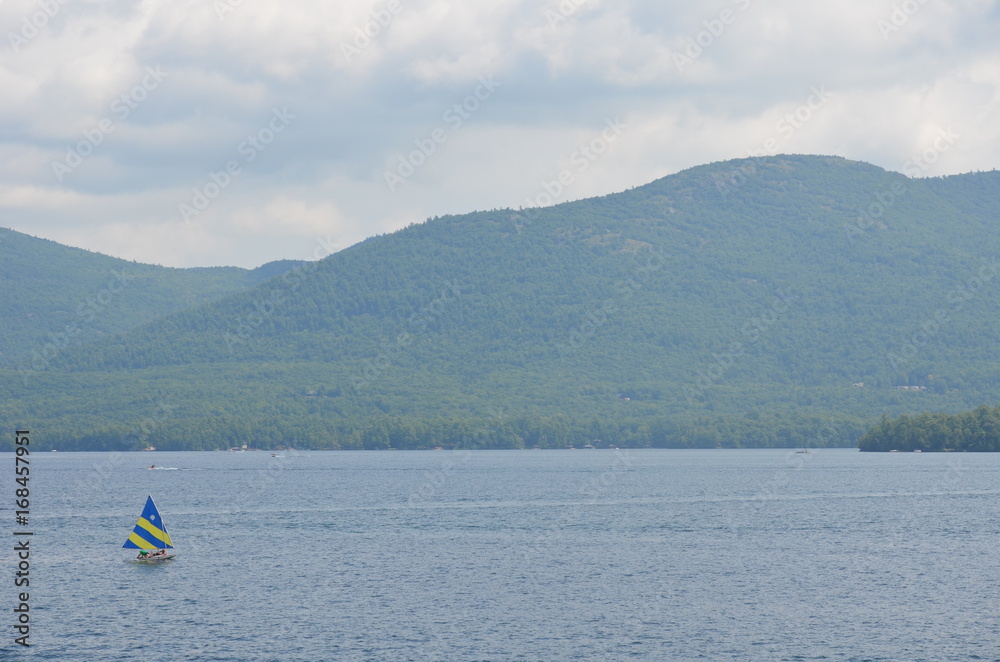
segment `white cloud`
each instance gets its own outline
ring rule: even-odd
[[[93,2],[72,0],[19,48],[0,48],[0,217],[13,228],[116,255],[178,265],[229,263],[247,266],[292,255],[311,233],[322,231],[345,245],[433,215],[520,204],[568,165],[571,153],[616,115],[629,123],[621,139],[560,192],[565,200],[609,193],[702,163],[742,156],[772,141],[778,151],[835,154],[898,170],[948,126],[961,137],[925,171],[929,176],[997,167],[1000,72],[996,2],[982,0],[914,4],[912,15],[892,15],[904,3],[851,1],[826,5],[748,0],[695,3],[493,0],[476,3],[429,0],[390,0],[280,3],[269,0]],[[244,168],[239,177],[200,218],[197,231],[181,223],[178,206],[232,158]],[[393,194],[385,186],[384,171],[435,129],[447,130],[447,141]],[[272,109],[287,107],[297,119],[251,162],[242,161],[238,145],[267,126]],[[473,93],[481,76],[492,76],[503,84],[456,128],[444,121],[444,112]],[[104,119],[113,119],[114,127],[61,182],[52,169]],[[16,32],[39,6],[30,0],[6,0],[0,7],[0,33]],[[111,108],[116,99],[141,86],[150,66],[168,75],[123,117]],[[832,95],[799,126],[780,123],[823,85]],[[342,45],[364,44],[348,59]]]

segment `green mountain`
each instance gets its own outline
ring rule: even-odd
[[[244,290],[296,266],[298,262],[285,261],[268,264],[253,270],[230,267],[179,269],[142,264],[65,246],[8,229],[0,228],[0,353],[0,366],[42,369],[59,363],[59,356],[69,348],[128,331],[164,315],[219,299],[228,294]]]
[[[1000,238],[992,231],[1000,206],[1000,172],[918,180],[836,157],[782,156],[706,164],[621,193],[538,209],[500,210],[442,217],[367,241],[234,294],[62,352],[57,361],[27,376],[11,374],[4,393],[5,421],[36,421],[58,447],[115,447],[201,448],[233,445],[334,447],[527,446],[601,445],[706,446],[850,445],[883,414],[961,410],[996,401],[998,379],[996,307],[1000,300]]]

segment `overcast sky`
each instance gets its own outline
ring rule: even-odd
[[[278,258],[311,259],[436,215],[561,202],[619,191],[704,163],[766,153],[834,154],[912,175],[929,176],[995,169],[1000,163],[1000,6],[993,0],[842,0],[836,3],[783,0],[653,1],[390,0],[365,1],[183,0],[0,0],[0,226],[124,258],[169,266],[256,265]]]

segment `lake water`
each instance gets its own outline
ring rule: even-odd
[[[1000,508],[1000,454],[866,454],[840,449],[801,454],[780,450],[610,450],[431,452],[287,452],[277,459],[269,453],[38,453],[31,455],[31,649],[13,645],[15,538],[3,547],[5,614],[0,659],[105,661],[396,660],[486,661],[653,660],[1000,660]],[[149,494],[153,496],[176,545],[177,560],[153,567],[126,562],[134,554],[121,548]],[[3,516],[13,532],[13,456],[7,453]],[[145,470],[152,463],[177,470]]]

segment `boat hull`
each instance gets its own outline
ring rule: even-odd
[[[149,564],[158,563],[171,560],[175,558],[177,554],[168,554],[154,557],[140,558],[133,559],[137,563]]]

